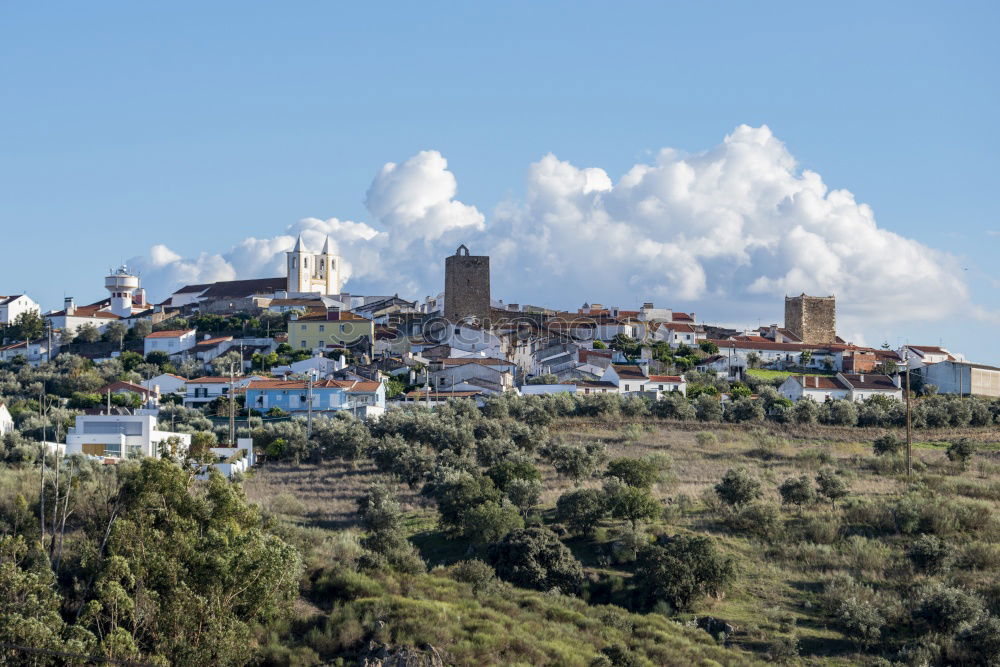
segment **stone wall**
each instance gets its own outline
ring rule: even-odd
[[[459,247],[455,255],[447,257],[445,261],[445,292],[444,317],[454,323],[469,317],[475,318],[477,323],[489,322],[491,313],[490,298],[490,268],[488,256],[472,256],[464,245]]]
[[[813,344],[823,344],[835,342],[836,338],[835,297],[814,297],[803,294],[799,296],[785,298],[785,328],[801,339],[804,343]]]

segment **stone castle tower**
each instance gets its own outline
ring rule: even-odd
[[[445,259],[445,289],[444,318],[452,322],[458,322],[467,318],[473,318],[477,323],[482,324],[490,320],[491,301],[489,256],[471,256],[467,247],[463,244],[457,249],[455,254]]]
[[[836,339],[835,296],[821,297],[808,296],[803,293],[799,296],[785,297],[785,328],[804,342],[810,344],[821,344],[834,343]]]
[[[317,293],[325,295],[339,294],[341,289],[340,278],[340,258],[330,252],[330,240],[328,236],[321,252],[317,254],[304,249],[300,234],[292,251],[286,252],[287,260],[287,292],[292,293]]]

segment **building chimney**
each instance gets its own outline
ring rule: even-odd
[[[645,310],[649,310],[654,308],[654,303],[652,302],[645,302],[642,308]]]
[[[75,312],[75,305],[73,297],[66,297],[64,300],[64,304],[65,314],[68,316],[72,316]]]
[[[864,382],[865,378],[864,374],[863,373],[859,375],[859,380],[862,384]]]

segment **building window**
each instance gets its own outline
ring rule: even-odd
[[[629,384],[625,384],[624,389],[626,391],[630,391],[630,386]]]
[[[324,332],[325,330],[325,325],[319,325],[319,330],[320,332]]]
[[[307,326],[306,324],[301,324],[301,330],[306,330]]]

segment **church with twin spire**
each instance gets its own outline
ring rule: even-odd
[[[305,248],[300,234],[292,250],[286,252],[287,270],[287,285],[286,289],[289,294],[304,294],[309,293],[325,295],[335,295],[340,293],[341,286],[340,275],[340,257],[330,251],[331,242],[328,236],[320,253],[314,253]]]

